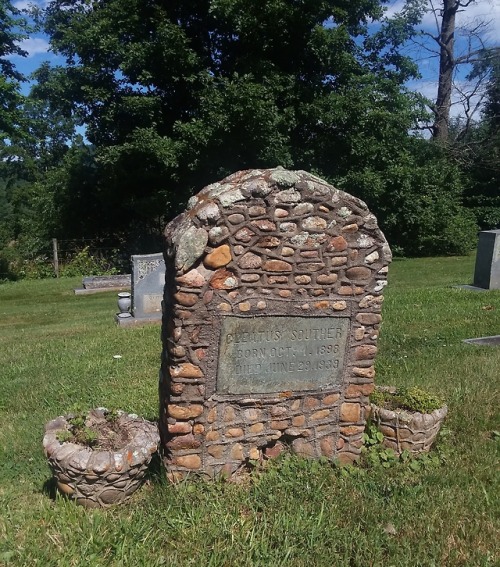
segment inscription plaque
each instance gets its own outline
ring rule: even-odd
[[[163,294],[145,294],[143,297],[143,309],[144,313],[155,313],[161,311],[161,302],[163,298]]]
[[[217,393],[233,394],[270,393],[285,391],[312,390],[341,383],[349,328],[349,317],[307,317],[265,316],[253,318],[232,317],[228,316],[222,319],[217,380]]]

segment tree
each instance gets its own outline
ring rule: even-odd
[[[463,137],[456,146],[455,151],[465,163],[465,167],[469,176],[469,184],[465,194],[465,203],[474,211],[481,229],[488,230],[500,227],[500,71],[500,48],[484,50],[469,76],[473,81],[478,75],[486,79],[484,105],[481,120],[468,130],[467,136]]]
[[[460,131],[453,129],[454,136],[462,136],[473,122],[473,116],[478,114],[484,92],[484,77],[478,74],[468,88],[464,87],[456,77],[461,66],[469,66],[469,70],[488,47],[485,38],[490,24],[485,20],[472,20],[458,26],[457,17],[460,12],[467,14],[469,9],[477,0],[406,0],[405,7],[417,11],[421,17],[426,13],[430,15],[434,21],[435,29],[434,33],[422,28],[411,41],[425,52],[424,61],[437,56],[439,63],[437,78],[437,92],[436,99],[430,106],[434,117],[430,128],[433,139],[442,142],[447,142],[449,138],[451,109],[455,94],[462,106],[462,111],[465,119],[460,122],[463,127]],[[462,36],[466,47],[456,50],[458,33]],[[414,26],[415,31],[419,26]]]
[[[26,20],[20,16],[19,10],[15,9],[9,0],[0,0],[0,127],[0,138],[3,145],[5,139],[16,135],[21,117],[19,110],[19,106],[22,100],[19,90],[19,83],[23,78],[8,57],[13,54],[25,56],[26,52],[19,47],[18,42],[26,37]]]
[[[178,209],[194,189],[236,169],[279,164],[320,170],[330,176],[343,172],[350,158],[349,126],[358,119],[350,107],[350,99],[359,88],[370,97],[363,108],[370,116],[367,120],[384,131],[391,127],[395,142],[414,122],[412,98],[399,87],[411,72],[405,59],[390,51],[379,57],[378,48],[368,42],[367,21],[383,15],[379,0],[335,1],[322,0],[250,2],[239,0],[154,2],[142,0],[111,0],[104,2],[53,0],[45,11],[45,27],[54,50],[67,57],[67,69],[53,69],[46,90],[65,112],[71,112],[87,125],[87,136],[96,148],[98,161],[107,167],[109,192],[120,195],[121,204],[147,216],[160,207],[169,215]],[[407,110],[394,121],[389,115],[404,99]],[[397,41],[387,37],[386,49]]]

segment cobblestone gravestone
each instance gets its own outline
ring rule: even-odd
[[[500,289],[500,230],[480,231],[475,267],[474,280],[474,286],[486,289]]]
[[[277,169],[241,171],[205,188],[190,200],[188,210],[169,223],[165,232],[166,278],[162,334],[163,348],[160,378],[160,430],[165,464],[170,480],[177,480],[190,471],[210,475],[234,473],[248,461],[275,456],[286,448],[302,456],[353,462],[360,454],[368,407],[368,396],[374,388],[374,363],[390,250],[375,218],[362,201],[305,172]]]

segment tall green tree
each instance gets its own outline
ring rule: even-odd
[[[91,192],[99,202],[99,209],[116,211],[106,228],[113,233],[126,232],[133,223],[152,233],[183,206],[191,192],[237,169],[280,165],[315,171],[366,199],[385,216],[390,208],[376,205],[380,200],[390,200],[398,162],[414,149],[409,132],[422,116],[423,106],[418,96],[407,91],[402,85],[417,72],[415,65],[401,54],[400,47],[408,40],[418,17],[417,8],[389,21],[384,19],[382,0],[169,0],[51,0],[42,16],[53,50],[66,57],[66,66],[41,70],[37,93],[61,113],[86,126],[87,137],[95,149],[96,183],[99,189]],[[412,179],[411,159],[405,172],[407,192],[418,189]],[[379,21],[378,30],[372,34],[368,24]],[[362,182],[362,176],[376,180],[373,186]]]
[[[67,57],[67,68],[53,69],[51,82],[45,85],[68,111],[76,114],[87,126],[87,137],[96,146],[99,160],[107,166],[110,189],[146,213],[162,204],[165,211],[174,211],[193,189],[238,168],[281,164],[319,170],[330,176],[340,171],[352,159],[349,129],[358,116],[351,109],[351,97],[359,111],[358,91],[371,94],[363,107],[368,121],[400,138],[413,123],[412,102],[399,88],[409,73],[402,58],[385,54],[386,61],[377,55],[379,49],[368,43],[367,21],[382,17],[382,6],[378,0],[334,1],[321,0],[248,2],[241,0],[192,0],[163,3],[143,0],[111,0],[95,2],[53,0],[45,12],[45,27],[54,49]],[[390,117],[396,107],[406,105],[405,112],[393,121]]]

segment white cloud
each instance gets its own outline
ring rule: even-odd
[[[33,37],[21,41],[17,43],[21,49],[27,52],[29,57],[39,54],[43,53],[47,53],[49,49],[49,44],[47,40],[43,38],[37,37]]]

